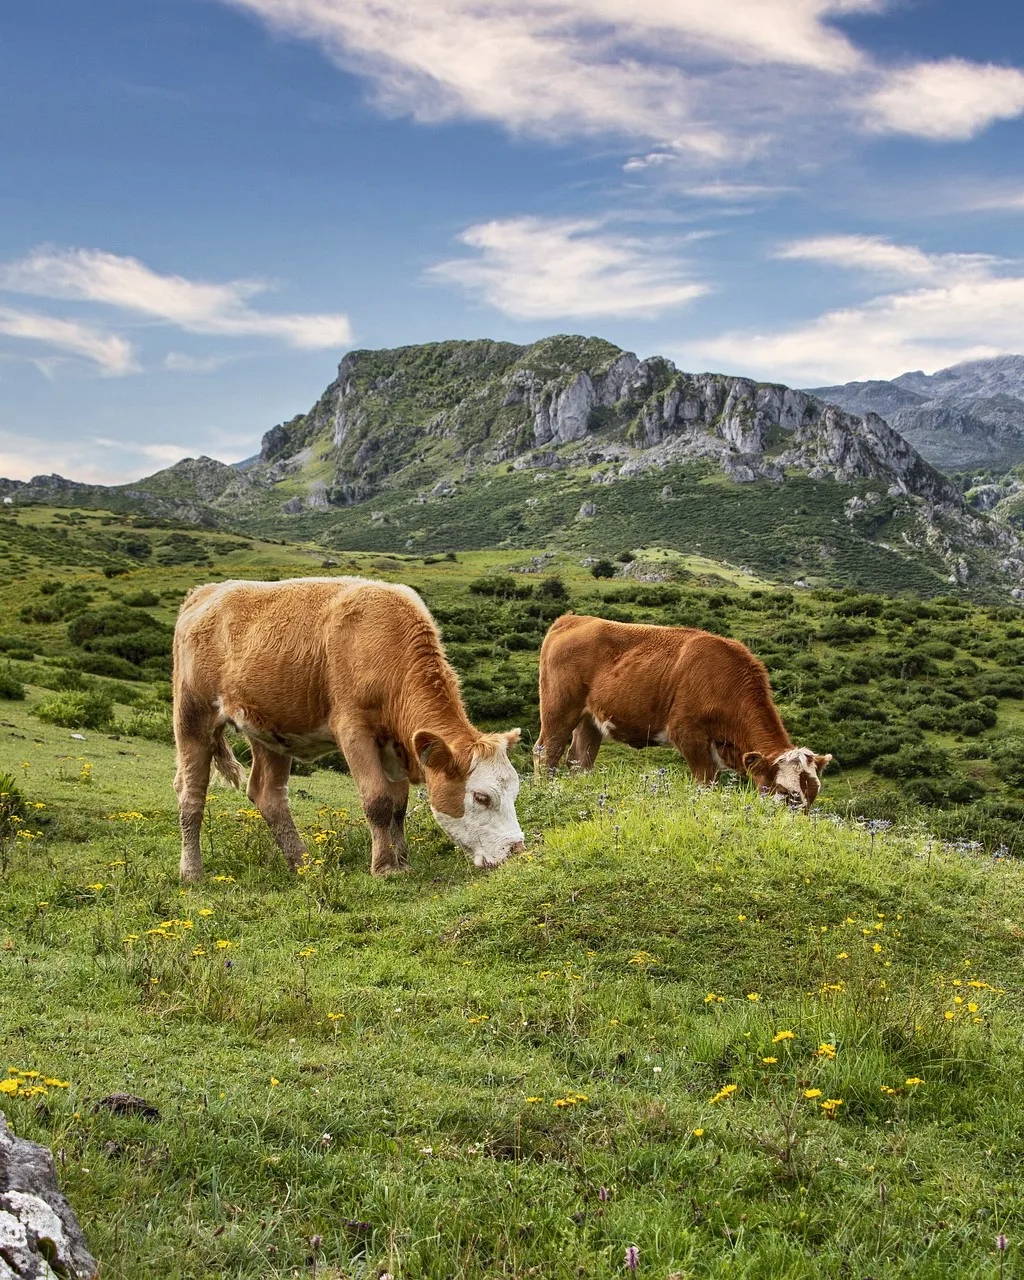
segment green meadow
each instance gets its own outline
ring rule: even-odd
[[[994,1277],[1019,1275],[1024,1098],[1020,974],[1024,890],[1016,838],[1023,812],[1018,610],[852,592],[779,590],[731,564],[677,557],[666,583],[600,577],[567,553],[524,575],[531,552],[458,553],[457,559],[333,553],[124,517],[27,508],[0,521],[0,648],[0,1045],[0,1104],[17,1132],[48,1145],[105,1278],[301,1277],[505,1280],[627,1276],[626,1249],[636,1246],[638,1276],[669,1278]],[[168,728],[167,637],[184,591],[214,577],[356,572],[412,582],[437,614],[472,713],[481,724],[536,730],[536,649],[550,619],[566,609],[705,626],[744,638],[765,660],[793,735],[838,757],[812,817],[794,814],[735,784],[698,790],[673,752],[605,750],[593,776],[532,780],[528,741],[518,758],[527,853],[485,874],[444,840],[421,796],[410,806],[411,875],[379,881],[368,876],[369,837],[340,761],[293,778],[293,806],[312,853],[305,873],[293,878],[242,793],[214,786],[203,835],[206,881],[181,890]],[[156,1114],[121,1114],[104,1101],[119,1091],[143,1097]]]

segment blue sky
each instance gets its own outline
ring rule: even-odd
[[[1013,0],[517,0],[35,0],[0,17],[0,476],[54,472],[103,482],[134,478],[190,453],[236,460],[255,451],[263,431],[314,402],[346,349],[485,335],[525,343],[552,332],[595,332],[642,354],[665,353],[686,369],[721,369],[805,386],[944,366],[961,359],[1024,349],[1024,10]]]

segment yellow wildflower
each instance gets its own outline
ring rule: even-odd
[[[748,1001],[752,1002],[756,1002],[760,1000],[760,994],[757,992],[752,992],[747,994]]]
[[[824,1042],[823,1041],[815,1052],[815,1056],[832,1060],[834,1060],[837,1052],[835,1044]]]
[[[703,1137],[705,1132],[704,1128],[698,1127],[692,1130],[693,1135],[697,1137]]]
[[[781,1030],[773,1038],[772,1043],[779,1043],[781,1042],[795,1039],[795,1033],[791,1030]]]
[[[539,1103],[544,1101],[543,1096],[538,1096],[533,1095],[525,1097],[525,1103],[530,1104],[534,1104]]]
[[[821,1089],[812,1088],[804,1091],[804,1097],[808,1099],[814,1099],[822,1096],[823,1092]]]
[[[921,1077],[910,1077],[905,1080],[905,1086],[916,1087],[926,1082]]]
[[[709,1101],[713,1105],[729,1098],[738,1090],[738,1085],[734,1083],[730,1083],[723,1086]]]
[[[770,1057],[762,1057],[761,1062],[766,1065],[774,1065],[778,1063],[778,1059],[775,1057],[768,1056]]]
[[[7,1078],[0,1081],[0,1094],[5,1094],[12,1095],[18,1092],[20,1085],[19,1081],[14,1078]]]

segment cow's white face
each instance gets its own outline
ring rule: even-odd
[[[754,751],[745,755],[743,761],[748,773],[754,777],[763,791],[779,801],[808,811],[816,798],[820,787],[820,774],[833,758],[831,754],[819,755],[805,747],[794,747],[769,760]]]
[[[445,833],[468,853],[477,867],[495,866],[525,848],[524,835],[516,814],[515,803],[520,787],[519,775],[508,757],[508,746],[519,738],[519,730],[502,735],[493,753],[474,758],[466,774],[453,776],[449,773],[439,776],[432,767],[433,759],[429,754],[425,761],[427,781],[432,813]]]

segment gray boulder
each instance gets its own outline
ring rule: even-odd
[[[98,1275],[97,1263],[90,1253],[73,1210],[58,1188],[53,1157],[46,1147],[14,1136],[0,1112],[0,1280],[91,1280]]]

